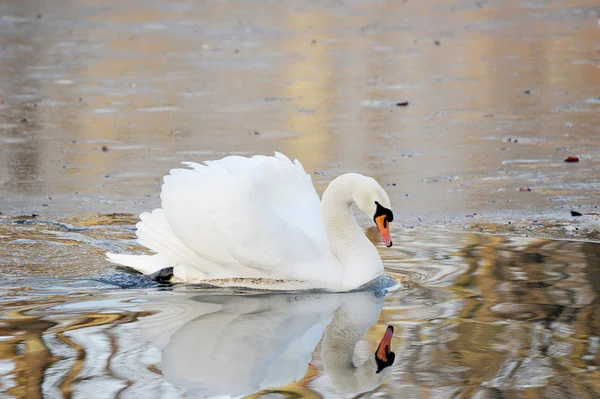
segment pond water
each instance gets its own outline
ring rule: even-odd
[[[600,194],[600,33],[598,0],[522,0],[316,1],[277,2],[158,0],[2,0],[0,12],[0,398],[169,398],[214,396],[284,397],[527,398],[599,397],[600,259],[598,199]],[[368,291],[349,294],[297,293],[278,294],[181,286],[154,286],[105,261],[104,252],[140,252],[133,238],[138,214],[159,206],[160,178],[182,161],[205,161],[229,155],[272,154],[276,150],[301,161],[320,192],[340,173],[357,172],[374,177],[390,195],[395,216],[393,249],[379,248],[388,274],[404,282],[393,292]],[[393,326],[393,365],[376,371],[392,354],[385,352],[388,326]],[[379,244],[376,230],[366,229],[371,240]],[[563,162],[569,156],[578,156],[580,162]],[[597,241],[558,241],[539,237]],[[361,369],[349,367],[351,358]]]
[[[597,0],[541,1],[430,0],[410,1],[312,1],[250,3],[245,1],[97,0],[5,0],[0,3],[0,210],[10,215],[34,213],[54,219],[75,213],[140,213],[159,206],[159,179],[182,161],[215,160],[229,154],[245,155],[283,153],[302,162],[320,192],[339,173],[356,172],[375,177],[391,196],[397,221],[409,225],[479,226],[490,221],[521,233],[532,229],[540,236],[600,239],[596,228],[585,226],[598,221],[597,200],[600,195],[600,68],[600,11]],[[580,163],[564,163],[567,156],[578,156]],[[570,217],[572,209],[584,215],[576,219]]]
[[[0,391],[2,397],[31,398],[240,397],[353,397],[365,391],[368,397],[442,398],[553,397],[597,397],[600,393],[598,369],[600,265],[600,244],[452,232],[433,229],[394,229],[395,247],[379,247],[388,274],[404,282],[398,290],[386,293],[373,291],[342,294],[306,293],[277,294],[185,286],[122,288],[140,279],[107,265],[102,253],[107,250],[131,251],[140,249],[133,240],[133,215],[87,215],[55,221],[5,217],[0,225],[1,261],[9,277],[1,280],[0,328]],[[390,349],[395,353],[394,364],[380,373],[353,370],[349,362],[368,368],[388,325],[395,327]],[[378,232],[368,228],[367,234],[374,239]]]

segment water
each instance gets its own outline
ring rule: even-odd
[[[255,397],[353,397],[364,388],[374,397],[435,398],[598,397],[599,243],[579,241],[554,241],[538,237],[599,241],[600,148],[598,0],[528,0],[313,1],[281,2],[134,0],[111,1],[3,0],[0,11],[0,398],[169,398],[228,394]],[[132,238],[137,214],[158,207],[160,178],[182,161],[204,161],[228,155],[272,154],[275,150],[301,160],[319,192],[339,173],[358,172],[375,177],[390,195],[395,216],[393,249],[379,248],[388,274],[403,281],[402,288],[384,295],[373,292],[346,294],[291,293],[276,295],[238,290],[153,286],[105,261],[104,252],[142,252]],[[390,324],[395,328],[392,344],[396,359],[385,382],[345,373],[321,358],[349,351],[349,342],[323,344],[322,335],[354,331],[356,365],[372,357]],[[378,233],[370,227],[366,233],[378,244]],[[579,156],[579,163],[564,163],[567,156]]]
[[[332,1],[263,2],[140,0],[71,2],[64,0],[5,0],[0,3],[0,211],[10,215],[33,213],[56,219],[72,213],[139,213],[158,206],[159,179],[182,161],[200,161],[220,158],[228,154],[273,154],[274,150],[301,160],[320,192],[337,174],[352,171],[375,177],[391,195],[396,219],[407,225],[485,225],[492,220],[506,231],[507,218],[523,233],[540,219],[577,223],[580,230],[536,229],[536,235],[599,239],[596,229],[583,226],[598,220],[600,157],[598,50],[600,12],[595,0],[542,1],[512,0]],[[570,210],[579,210],[585,216],[572,221]],[[580,163],[563,163],[568,156],[579,156]]]
[[[140,249],[132,239],[134,217],[126,215],[85,215],[53,222],[5,217],[0,225],[1,261],[10,277],[2,280],[0,310],[0,389],[3,397],[58,398],[208,397],[225,395],[259,397],[350,397],[365,389],[370,397],[434,397],[594,397],[600,394],[598,375],[600,263],[600,244],[596,243],[459,233],[436,229],[394,229],[395,247],[379,247],[388,274],[405,282],[400,289],[388,293],[369,291],[345,294],[303,293],[276,294],[183,286],[121,289],[116,284],[137,279],[105,263],[102,253],[107,250],[134,251]],[[352,352],[356,366],[373,356],[389,324],[395,328],[392,344],[395,360],[385,381],[357,378],[347,369],[323,361],[323,357]],[[352,336],[347,341],[323,343],[321,337],[329,332],[331,337]],[[366,229],[369,237],[376,238],[375,229]]]

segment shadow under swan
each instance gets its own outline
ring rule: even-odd
[[[323,336],[321,355],[325,372],[331,379],[336,388],[342,392],[356,394],[373,390],[383,383],[389,376],[396,355],[391,351],[393,328],[389,326],[377,349],[362,365],[356,366],[353,361],[355,347],[370,326],[377,322],[383,306],[383,296],[373,291],[338,294],[299,295],[275,294],[226,296],[222,295],[207,296],[186,292],[171,291],[142,305],[159,313],[139,319],[142,335],[163,351],[160,368],[167,381],[188,389],[188,394],[197,397],[226,396],[237,397],[268,389],[283,387],[304,377],[316,346]]]

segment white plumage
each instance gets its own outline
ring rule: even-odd
[[[161,192],[162,208],[141,214],[136,233],[139,243],[157,253],[153,255],[106,254],[112,262],[131,267],[148,275],[166,267],[174,267],[174,276],[177,281],[223,285],[251,286],[276,289],[304,288],[349,289],[365,283],[383,273],[381,261],[375,249],[362,232],[357,236],[357,227],[350,206],[354,200],[367,213],[375,211],[374,200],[389,208],[389,197],[373,179],[355,174],[344,175],[333,181],[328,190],[335,186],[330,199],[331,211],[321,204],[309,176],[297,160],[293,162],[281,153],[274,156],[256,156],[249,158],[234,156],[204,163],[184,162],[188,169],[174,169],[165,177]],[[362,262],[357,271],[343,259],[352,253],[355,262]]]
[[[352,360],[357,343],[364,337],[367,329],[378,320],[383,304],[383,297],[368,291],[351,293],[306,295],[267,294],[234,296],[226,295],[205,296],[193,291],[175,290],[164,295],[147,297],[148,301],[139,304],[140,308],[153,312],[150,316],[142,317],[138,322],[145,340],[162,350],[162,360],[159,366],[167,381],[186,388],[190,397],[242,397],[261,390],[283,387],[304,377],[316,347],[325,332],[322,349],[324,371],[340,391],[355,394],[374,389],[390,376],[391,367],[379,372],[373,352],[369,351],[368,358],[357,367]]]

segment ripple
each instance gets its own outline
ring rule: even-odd
[[[553,376],[560,375],[569,382],[576,377],[591,381],[586,372],[600,341],[595,332],[598,256],[600,244],[459,233],[419,228],[405,230],[397,227],[393,230],[396,247],[380,248],[387,274],[365,290],[377,289],[384,306],[378,322],[369,329],[357,352],[360,356],[372,354],[387,325],[393,325],[396,358],[389,383],[381,389],[392,397],[406,394],[406,386],[436,393],[442,383],[463,390],[473,386],[520,389],[557,387]],[[145,284],[139,276],[120,272],[104,260],[103,252],[108,243],[128,251],[140,250],[133,240],[132,228],[138,216],[123,214],[83,214],[60,220],[41,220],[30,218],[0,218],[0,264],[5,277],[0,283],[0,334],[3,346],[11,353],[22,349],[18,369],[10,358],[0,358],[0,383],[11,378],[20,387],[17,377],[24,365],[42,373],[45,392],[61,391],[64,381],[72,381],[69,389],[82,393],[96,392],[102,386],[106,394],[152,397],[158,390],[177,398],[184,395],[184,389],[167,382],[160,371],[161,350],[148,345],[142,333],[140,322],[148,316],[173,311],[168,305],[169,298],[200,297],[212,308],[222,303],[243,304],[249,297],[259,301],[281,295],[263,291],[183,285],[157,287],[155,283]],[[326,376],[319,350],[315,350],[307,376],[297,378],[311,395],[322,394]],[[310,292],[286,293],[291,298],[327,298],[336,293]],[[242,342],[257,331],[246,330],[241,324],[235,330]],[[181,306],[175,310],[184,316],[195,318],[190,309]],[[218,311],[235,313],[236,306]],[[312,309],[308,306],[306,316],[310,322]],[[7,385],[1,385],[0,392],[6,392]],[[35,347],[35,357],[27,351]],[[291,316],[279,313],[270,317]]]

